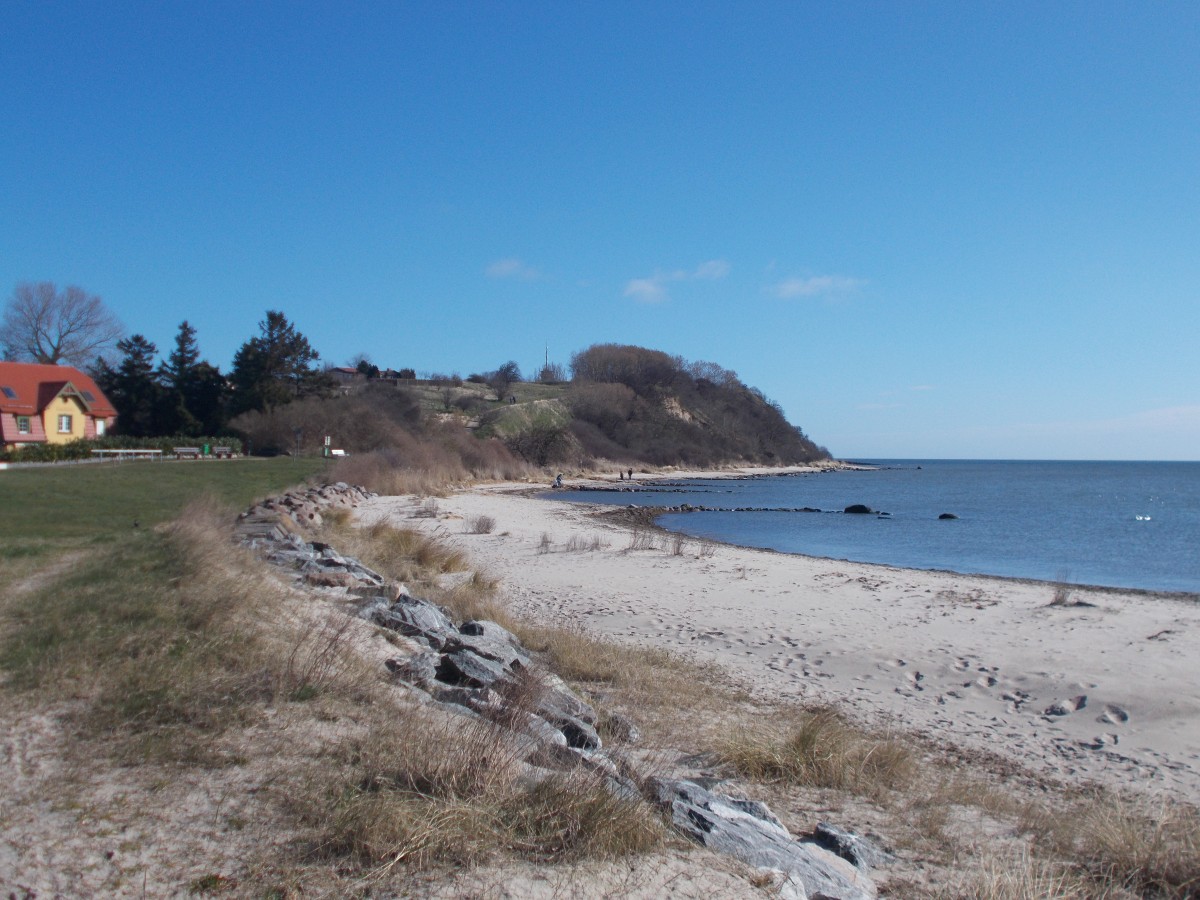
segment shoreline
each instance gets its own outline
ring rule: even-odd
[[[841,557],[824,556],[705,537],[674,531],[656,521],[663,515],[711,512],[794,512],[835,513],[839,510],[748,509],[695,507],[688,509],[672,506],[629,504],[654,517],[650,526],[666,534],[683,534],[692,540],[707,540],[729,547],[858,565],[869,565],[902,571],[931,572],[1041,585],[1051,588],[1064,587],[1072,592],[1116,592],[1140,595],[1166,601],[1200,604],[1200,590],[1176,590],[1125,585],[1110,585],[976,571],[962,571],[940,568],[925,568]],[[768,477],[817,474],[829,471],[876,471],[887,467],[850,461],[830,460],[831,465],[792,466],[775,469],[754,467],[708,471],[691,470],[669,475],[643,474],[637,485],[649,488],[674,487],[675,480],[748,480]],[[600,477],[580,477],[567,490],[582,492],[638,493],[637,489],[629,489],[630,481],[622,482]],[[552,486],[528,491],[529,497],[560,502],[589,502],[574,500],[558,500]],[[623,510],[629,507],[596,503],[597,508]],[[645,493],[671,493],[671,491],[649,490]]]
[[[657,528],[655,549],[634,546],[630,525],[612,522],[615,507],[571,501],[537,502],[545,488],[513,483],[477,486],[440,500],[437,518],[414,518],[418,498],[380,497],[358,511],[364,523],[387,517],[399,526],[439,533],[466,551],[475,565],[501,581],[502,596],[519,616],[548,622],[577,624],[611,638],[671,650],[724,667],[766,697],[837,705],[866,724],[920,734],[963,750],[998,754],[1036,774],[1077,786],[1097,782],[1112,787],[1200,800],[1200,695],[1193,686],[1191,662],[1200,651],[1200,611],[1187,595],[1087,586],[1088,604],[1052,605],[1055,583],[853,562],[681,538],[683,547],[673,548],[675,533]],[[496,520],[495,534],[465,534],[464,524],[483,514]],[[639,482],[689,476],[673,472],[641,475]]]

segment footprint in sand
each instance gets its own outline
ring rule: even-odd
[[[1118,706],[1111,704],[1107,704],[1104,709],[1104,712],[1097,718],[1097,722],[1113,724],[1122,724],[1128,722],[1129,716],[1127,712]]]
[[[975,680],[974,684],[980,687],[987,688],[993,687],[998,683],[998,679],[992,675],[985,675]]]
[[[1080,695],[1069,699],[1061,701],[1057,701],[1047,708],[1044,712],[1044,716],[1064,716],[1081,709],[1085,707],[1087,702],[1087,695]]]

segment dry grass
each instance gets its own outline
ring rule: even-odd
[[[1109,883],[1127,884],[1146,894],[1168,897],[1192,897],[1200,893],[1200,816],[1194,807],[1164,800],[1153,806],[1120,798],[1102,797],[1089,802],[1081,809],[1073,811],[1057,823],[1055,833],[1069,855],[1083,862],[1091,874]]]
[[[1026,849],[1014,858],[991,853],[981,856],[976,868],[935,893],[936,900],[1075,900],[1122,900],[1131,896],[1115,885],[1098,884],[1068,866],[1035,858]]]
[[[731,734],[716,747],[716,756],[740,775],[751,779],[847,790],[864,796],[877,796],[906,785],[917,769],[916,753],[910,745],[898,739],[872,736],[852,726],[833,708],[820,708],[800,714],[790,727],[741,729]]]
[[[493,517],[484,515],[478,515],[465,520],[464,525],[464,532],[474,534],[489,534],[493,532],[496,525],[496,521]]]
[[[672,532],[667,539],[667,544],[668,552],[674,556],[681,556],[685,553],[687,546],[686,536],[678,532]]]
[[[598,535],[592,535],[586,538],[580,535],[573,534],[568,540],[564,548],[568,552],[597,552],[606,548],[610,545]]]
[[[658,534],[652,527],[637,525],[630,529],[628,544],[623,552],[634,552],[658,549]]]
[[[439,504],[437,499],[433,497],[426,497],[421,504],[411,515],[415,518],[437,518],[439,513]]]
[[[616,798],[598,777],[581,770],[557,774],[531,769],[522,760],[529,750],[528,740],[498,722],[415,711],[375,725],[365,737],[339,746],[332,771],[324,766],[320,789],[307,794],[302,813],[317,832],[321,853],[350,858],[379,875],[398,864],[417,869],[439,864],[474,865],[506,850],[537,860],[565,861],[581,857],[608,857],[648,851],[660,845],[666,833],[661,819],[645,803]],[[518,696],[509,715],[520,719],[524,705]],[[526,696],[536,696],[536,686]]]
[[[352,526],[348,515],[327,515],[321,533],[323,539],[339,548],[341,552],[358,558],[366,565],[388,578],[399,582],[432,586],[438,576],[448,573],[468,571],[470,567],[465,553],[446,542],[413,529],[399,528],[382,521],[363,528]]]

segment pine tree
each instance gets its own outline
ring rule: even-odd
[[[122,355],[117,368],[113,369],[104,364],[97,371],[98,384],[116,408],[118,414],[116,428],[119,433],[135,436],[150,436],[174,432],[171,407],[167,393],[155,378],[154,359],[157,352],[157,346],[138,333],[117,343],[117,349]]]
[[[259,323],[260,335],[249,340],[236,352],[230,377],[233,387],[232,410],[235,414],[252,410],[265,412],[290,402],[297,397],[327,391],[328,378],[313,366],[320,356],[280,311],[268,311],[265,320]]]
[[[175,341],[175,348],[160,368],[158,374],[159,380],[170,396],[169,404],[177,433],[198,437],[217,434],[224,427],[223,406],[226,390],[224,380],[217,368],[206,361],[201,360],[196,329],[186,320],[180,324]]]

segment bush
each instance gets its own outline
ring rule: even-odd
[[[266,412],[253,411],[244,413],[230,422],[230,427],[245,436],[255,452],[291,452],[296,446],[296,431],[301,431],[301,450],[318,453],[326,435],[332,436],[334,446],[355,454],[403,443],[403,435],[420,429],[420,406],[407,391],[390,384],[369,384],[351,396],[331,398],[304,398]]]

